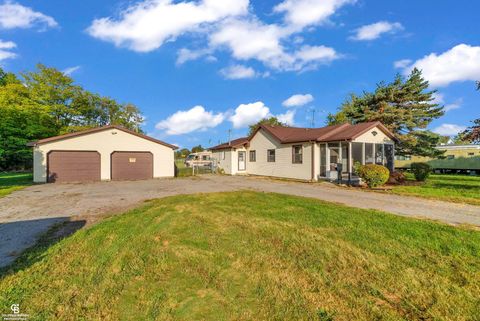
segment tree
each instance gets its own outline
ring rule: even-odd
[[[474,124],[468,128],[459,135],[462,141],[475,144],[480,144],[480,118],[479,118],[471,122]]]
[[[205,149],[200,145],[196,146],[192,147],[192,148],[191,152],[194,153],[203,152]]]
[[[441,156],[443,152],[436,149],[441,137],[435,133],[425,130],[432,120],[439,118],[444,114],[443,107],[434,102],[435,91],[428,91],[428,82],[423,78],[420,70],[414,69],[406,79],[398,74],[392,83],[380,82],[373,93],[365,92],[360,96],[353,94],[342,105],[336,115],[329,115],[329,124],[338,124],[346,121],[353,124],[374,121],[380,121],[391,131],[396,135],[400,142],[396,147],[396,153],[400,155],[415,155],[435,157]]]
[[[175,154],[175,158],[186,158],[190,153],[190,152],[187,148],[183,148],[181,149],[176,151]]]
[[[12,73],[6,73],[0,67],[0,170],[30,167],[32,162],[32,150],[26,146],[27,142],[57,135],[110,124],[120,125],[141,133],[140,126],[143,122],[143,118],[138,108],[132,104],[121,104],[114,100],[88,91],[76,84],[72,78],[54,68],[50,68],[40,64],[35,71],[23,73],[20,78]]]
[[[255,124],[249,126],[249,131],[248,136],[251,136],[257,129],[261,125],[279,126],[282,127],[288,127],[288,125],[279,121],[277,117],[272,116],[272,117],[262,119]]]

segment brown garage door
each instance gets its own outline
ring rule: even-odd
[[[100,166],[101,162],[99,153],[92,151],[51,151],[47,157],[47,174],[48,182],[76,182],[97,181],[101,181]]]
[[[153,155],[149,152],[114,152],[111,156],[111,166],[112,180],[136,180],[149,179],[153,178]]]

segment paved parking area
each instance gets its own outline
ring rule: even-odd
[[[412,197],[360,191],[332,186],[328,184],[314,184],[285,181],[254,177],[230,176],[212,176],[190,178],[121,182],[107,182],[84,184],[48,184],[32,186],[0,199],[0,266],[8,264],[24,249],[34,244],[38,237],[56,223],[67,221],[83,221],[87,224],[109,214],[123,211],[137,205],[145,200],[183,194],[204,193],[243,190],[252,190],[281,193],[314,198],[366,209],[376,209],[399,215],[432,219],[451,224],[470,224],[480,226],[480,207],[429,200]]]

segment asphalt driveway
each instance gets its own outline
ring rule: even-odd
[[[81,223],[76,226],[88,224],[108,215],[121,212],[133,207],[146,200],[182,194],[203,193],[242,190],[247,189],[268,192],[273,192],[315,198],[361,208],[376,209],[399,215],[437,220],[450,224],[469,224],[480,226],[480,207],[422,199],[414,197],[366,192],[336,187],[329,184],[311,184],[250,177],[232,176],[205,176],[201,177],[124,182],[108,182],[85,184],[48,184],[32,186],[0,199],[0,267],[9,264],[25,249],[33,245],[40,235],[59,222],[71,221]]]

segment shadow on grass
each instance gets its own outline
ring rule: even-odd
[[[86,220],[72,220],[66,217],[60,218],[53,218],[12,222],[0,224],[0,266],[0,280],[9,275],[13,274],[30,266],[43,259],[48,249],[61,240],[73,234],[78,230],[85,226]],[[48,230],[39,236],[36,236],[46,229]],[[20,254],[16,259],[13,258]]]

